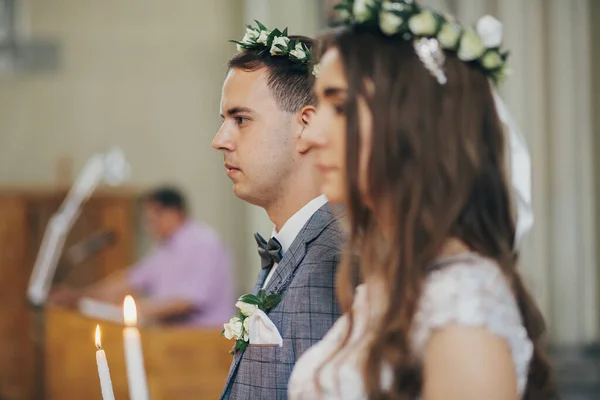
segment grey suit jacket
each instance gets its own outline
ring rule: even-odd
[[[268,294],[272,292],[281,292],[282,300],[277,306],[269,311],[268,315],[279,330],[283,338],[283,347],[249,347],[244,351],[235,354],[221,399],[243,400],[248,399],[256,400],[265,399],[269,400],[286,399],[288,381],[295,363],[301,354],[323,337],[340,315],[340,309],[335,297],[334,283],[337,267],[341,252],[342,234],[335,217],[329,205],[325,204],[313,215],[302,229],[282,259],[265,289]],[[264,269],[259,275],[254,289],[255,293],[261,288],[269,271]]]

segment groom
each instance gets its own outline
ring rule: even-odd
[[[261,251],[262,270],[258,275],[254,292],[263,287],[267,293],[281,293],[282,301],[267,313],[283,338],[283,346],[250,347],[235,354],[221,399],[285,399],[289,377],[296,360],[328,331],[341,313],[335,299],[334,281],[341,248],[341,231],[326,198],[320,194],[320,177],[314,165],[312,147],[304,138],[314,127],[315,109],[310,68],[311,39],[303,37],[288,37],[286,31],[268,30],[259,23],[257,28],[249,28],[238,46],[238,53],[229,61],[227,74],[223,87],[220,107],[223,123],[213,141],[213,147],[223,153],[227,174],[232,181],[234,193],[241,199],[265,209],[274,226],[272,237],[267,244],[257,237],[258,245],[270,251]]]

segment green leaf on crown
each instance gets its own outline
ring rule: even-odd
[[[257,20],[253,20],[255,21],[257,25],[260,29],[261,30],[267,31],[268,29],[262,24]]]

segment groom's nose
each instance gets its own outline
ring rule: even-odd
[[[230,152],[235,150],[235,143],[232,139],[231,135],[229,134],[224,121],[219,130],[215,136],[212,142],[212,147],[217,150],[226,151]]]

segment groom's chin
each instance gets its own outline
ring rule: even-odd
[[[251,204],[258,206],[260,202],[256,195],[254,195],[250,189],[245,185],[238,181],[239,182],[233,181],[233,191],[236,196],[240,199]]]

